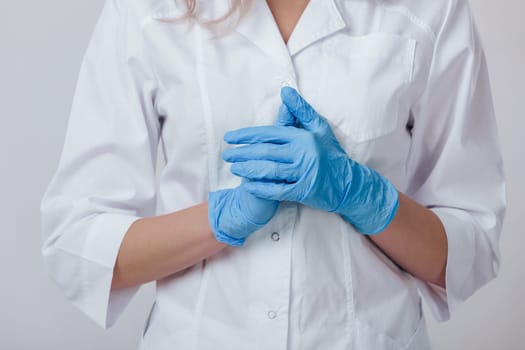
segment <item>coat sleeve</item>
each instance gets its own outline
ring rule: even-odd
[[[123,237],[133,222],[140,218],[154,215],[156,210],[156,181],[155,172],[157,147],[160,129],[159,119],[155,112],[154,101],[156,82],[145,57],[140,26],[122,0],[106,0],[82,61],[58,166],[41,200],[40,206],[43,241],[42,252],[48,273],[67,299],[103,328],[112,326],[138,290],[138,286],[111,292],[113,269]]]
[[[451,0],[444,20],[436,37],[433,56],[426,86],[412,109],[413,118],[412,143],[406,169],[410,183],[407,195],[429,208],[439,217],[445,229],[448,242],[448,256],[446,270],[446,289],[415,279],[421,294],[437,321],[447,321],[465,300],[497,275],[500,263],[499,238],[506,209],[506,194],[502,158],[485,57],[475,23],[467,0]]]

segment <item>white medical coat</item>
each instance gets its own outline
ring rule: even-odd
[[[274,124],[280,103],[279,92],[283,84],[295,86],[328,121],[350,157],[381,172],[402,192],[436,212],[445,227],[448,240],[447,290],[425,283],[402,270],[340,216],[285,201],[269,224],[249,237],[243,247],[229,247],[195,265],[156,282],[157,296],[144,330],[140,349],[291,349],[430,349],[421,303],[425,299],[437,320],[447,320],[467,298],[496,275],[499,265],[498,242],[506,205],[504,174],[485,58],[467,0],[364,0],[311,0],[287,44],[283,42],[266,2],[258,0],[234,30],[218,36],[205,27],[159,21],[181,15],[184,11],[173,0],[107,0],[83,59],[59,165],[42,199],[43,254],[50,274],[67,298],[105,329],[113,325],[139,287],[110,292],[112,272],[121,242],[129,226],[137,219],[177,211],[207,200],[207,192],[240,184],[220,155],[229,146],[221,139],[226,131],[246,126]],[[205,1],[204,19],[224,14],[226,0]],[[157,189],[155,178],[158,149],[165,160]]]

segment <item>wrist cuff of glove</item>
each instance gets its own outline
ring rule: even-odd
[[[219,229],[219,225],[220,213],[222,208],[220,208],[221,196],[220,190],[216,192],[209,192],[208,197],[208,219],[214,235],[215,239],[220,242],[227,244],[231,246],[241,246],[245,243],[245,238],[235,238],[230,236],[221,230]]]
[[[214,229],[214,235],[217,241],[227,244],[231,246],[243,246],[244,242],[245,242],[245,238],[241,239],[239,239],[231,237],[219,230],[215,231]]]
[[[399,205],[399,201],[397,197],[396,197],[391,210],[385,213],[388,213],[386,218],[383,222],[381,226],[377,227],[373,227],[373,224],[376,224],[378,220],[373,219],[363,225],[356,222],[355,219],[349,217],[345,214],[340,214],[347,222],[351,224],[356,228],[358,232],[367,235],[374,235],[379,233],[386,229],[386,228],[392,221],[397,211]]]
[[[354,171],[353,183],[348,186],[344,199],[339,207],[337,212],[348,222],[352,224],[361,234],[372,235],[382,232],[391,222],[395,216],[399,203],[399,193],[393,184],[379,173],[372,168],[359,164],[356,165],[360,168]],[[359,195],[359,191],[364,191],[365,195]],[[373,190],[370,186],[374,186]]]
[[[392,189],[396,192],[395,197],[396,195],[395,200],[389,214],[383,224],[383,225],[372,231],[368,232],[362,232],[368,235],[374,235],[379,233],[383,231],[391,222],[395,216],[396,213],[399,205],[398,193],[396,189],[394,188]]]

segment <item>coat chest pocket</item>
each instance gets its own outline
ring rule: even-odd
[[[332,122],[346,145],[365,142],[393,132],[396,128],[402,107],[401,101],[404,93],[412,78],[416,41],[396,34],[381,32],[377,32],[361,36],[349,36],[345,35],[337,36],[326,42],[323,48],[324,56],[324,72],[320,85],[319,93],[322,101],[332,101],[325,106],[323,114]]]

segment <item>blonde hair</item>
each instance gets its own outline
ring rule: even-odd
[[[229,10],[223,15],[218,18],[214,18],[206,20],[200,19],[198,11],[197,0],[182,0],[182,1],[186,7],[186,13],[182,17],[168,18],[162,19],[163,22],[174,22],[187,21],[191,23],[198,23],[207,27],[213,27],[236,15],[235,23],[237,23],[248,10],[252,3],[252,0],[230,0],[231,4]],[[227,0],[218,0],[222,2]],[[177,2],[180,0],[172,0]]]

